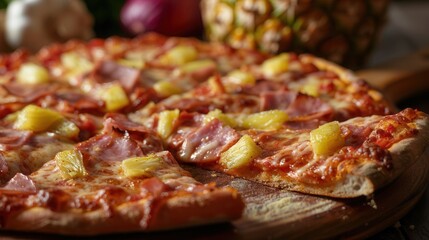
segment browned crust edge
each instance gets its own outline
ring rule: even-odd
[[[179,228],[206,224],[211,223],[228,221],[240,218],[244,208],[244,204],[237,191],[231,188],[225,187],[209,191],[209,190],[198,193],[193,193],[172,197],[159,202],[154,213],[149,214],[150,208],[150,200],[145,200],[129,203],[125,203],[113,209],[100,209],[84,213],[80,212],[55,212],[47,208],[35,207],[24,210],[10,215],[6,220],[2,230],[12,230],[32,232],[38,232],[71,235],[91,235],[126,232],[144,232]]]

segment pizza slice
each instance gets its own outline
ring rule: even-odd
[[[216,187],[214,183],[202,184],[193,179],[188,172],[182,169],[171,154],[163,149],[161,140],[151,130],[130,121],[123,115],[113,114],[106,117],[104,131],[98,135],[78,144],[73,148],[60,152],[38,170],[27,176],[18,172],[7,184],[0,189],[0,221],[2,229],[75,235],[90,235],[123,232],[162,230],[232,220],[240,217],[244,207],[243,203],[237,191],[229,187]]]
[[[336,121],[330,122],[312,130],[291,130],[282,126],[287,119],[285,113],[277,110],[247,115],[230,115],[217,111],[204,114],[181,112],[177,110],[166,110],[144,124],[157,129],[171,152],[182,162],[195,164],[203,168],[225,172],[231,175],[263,183],[272,186],[313,194],[344,198],[356,197],[370,194],[392,181],[410,166],[423,154],[429,134],[428,117],[423,113],[416,110],[406,109],[396,114],[384,116],[375,116],[354,118],[340,123]]]

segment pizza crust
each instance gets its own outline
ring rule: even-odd
[[[91,235],[126,232],[156,231],[161,230],[183,228],[183,227],[192,226],[229,221],[240,217],[244,207],[244,205],[238,193],[234,190],[230,188],[222,188],[209,192],[205,192],[175,196],[161,201],[157,203],[155,211],[149,207],[150,200],[141,200],[137,202],[125,203],[114,209],[101,209],[84,213],[80,211],[56,212],[46,208],[39,207],[35,207],[19,212],[10,215],[5,219],[3,229],[10,230],[50,233],[69,235]]]

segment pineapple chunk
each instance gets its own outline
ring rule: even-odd
[[[240,138],[238,142],[236,143],[230,148],[221,154],[220,162],[229,169],[234,169],[242,167],[247,165],[254,159],[259,156],[262,150],[257,145],[249,135],[245,135]]]
[[[119,64],[124,66],[129,67],[140,69],[144,68],[145,64],[146,63],[142,60],[137,60],[139,59],[134,60],[128,59],[120,59],[116,61],[119,63]]]
[[[270,58],[263,62],[262,67],[262,73],[266,76],[271,77],[285,72],[288,70],[289,60],[289,55],[285,53],[284,53],[277,56]]]
[[[50,81],[50,76],[48,70],[42,66],[32,63],[26,63],[21,65],[17,73],[17,81],[24,84],[41,84],[46,83]]]
[[[169,110],[163,111],[159,113],[159,117],[157,129],[157,133],[164,139],[168,138],[170,136],[174,129],[175,123],[179,116],[180,112],[178,109],[174,109],[176,110]]]
[[[79,134],[80,129],[72,122],[65,119],[64,119],[54,123],[48,130],[59,135],[69,138],[74,138],[78,136]]]
[[[83,163],[83,158],[81,153],[77,150],[66,150],[56,154],[55,159],[57,165],[63,178],[66,179],[73,179],[81,177],[88,175]]]
[[[341,133],[340,124],[336,121],[333,122],[327,123],[315,129],[310,132],[310,140],[313,150],[316,155],[330,155],[334,153],[345,145],[345,140]]]
[[[315,79],[310,79],[300,90],[300,92],[306,94],[310,96],[317,97],[319,96],[320,82],[319,80]]]
[[[154,171],[155,171],[160,168],[162,168],[165,164],[162,158],[158,156],[152,155],[148,155],[150,156],[142,157],[135,157],[126,159],[122,161],[121,166],[125,176],[128,177],[139,177],[143,176],[146,177],[150,177],[154,176]]]
[[[182,65],[189,62],[193,61],[197,58],[198,54],[196,49],[194,47],[190,46],[176,46],[168,51],[164,54],[160,56],[159,61],[164,64],[173,65]]]
[[[241,85],[254,85],[256,81],[255,77],[251,74],[250,73],[238,70],[237,70],[230,72],[227,76],[230,80],[233,83]]]
[[[276,130],[282,127],[282,126],[288,119],[288,115],[284,111],[278,110],[270,110],[249,115],[244,118],[241,124],[242,127],[248,129],[252,128],[262,130]]]
[[[63,118],[61,114],[52,110],[42,108],[35,105],[28,105],[23,109],[19,112],[16,120],[13,126],[17,129],[24,130],[28,130],[38,132],[45,131],[55,123]]]
[[[106,111],[109,112],[116,111],[128,105],[130,102],[125,91],[120,84],[114,84],[102,89],[101,90],[101,98],[105,103],[106,107]]]
[[[214,61],[209,59],[203,59],[205,60],[200,60],[194,61],[187,63],[180,67],[181,72],[187,73],[191,73],[202,69],[207,69],[207,68],[211,69],[212,68],[216,68],[216,65]]]
[[[210,111],[206,116],[205,114],[204,122],[207,123],[213,120],[213,119],[217,119],[221,121],[222,123],[231,127],[235,127],[238,125],[237,121],[233,118],[223,113],[222,112],[222,111],[218,109],[214,109],[216,110]]]
[[[70,52],[62,54],[60,59],[62,66],[71,72],[71,73],[78,74],[88,72],[92,70],[94,66],[90,61],[74,52]]]
[[[182,89],[180,88],[168,81],[162,81],[155,83],[153,87],[157,93],[164,97],[167,97],[173,95],[178,94],[182,92]]]

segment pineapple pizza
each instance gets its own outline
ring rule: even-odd
[[[352,198],[370,195],[394,180],[422,155],[426,147],[429,131],[427,115],[413,108],[396,112],[381,94],[351,72],[327,61],[305,54],[284,53],[273,55],[248,49],[236,49],[221,43],[207,43],[194,39],[167,37],[155,34],[147,34],[134,39],[114,38],[84,42],[72,41],[47,47],[32,55],[20,50],[0,58],[0,229],[75,235],[90,235],[120,232],[153,231],[235,220],[239,218],[245,208],[240,192],[229,186],[218,186],[215,182],[201,183],[182,167],[186,165],[223,173],[281,189],[334,198]]]

